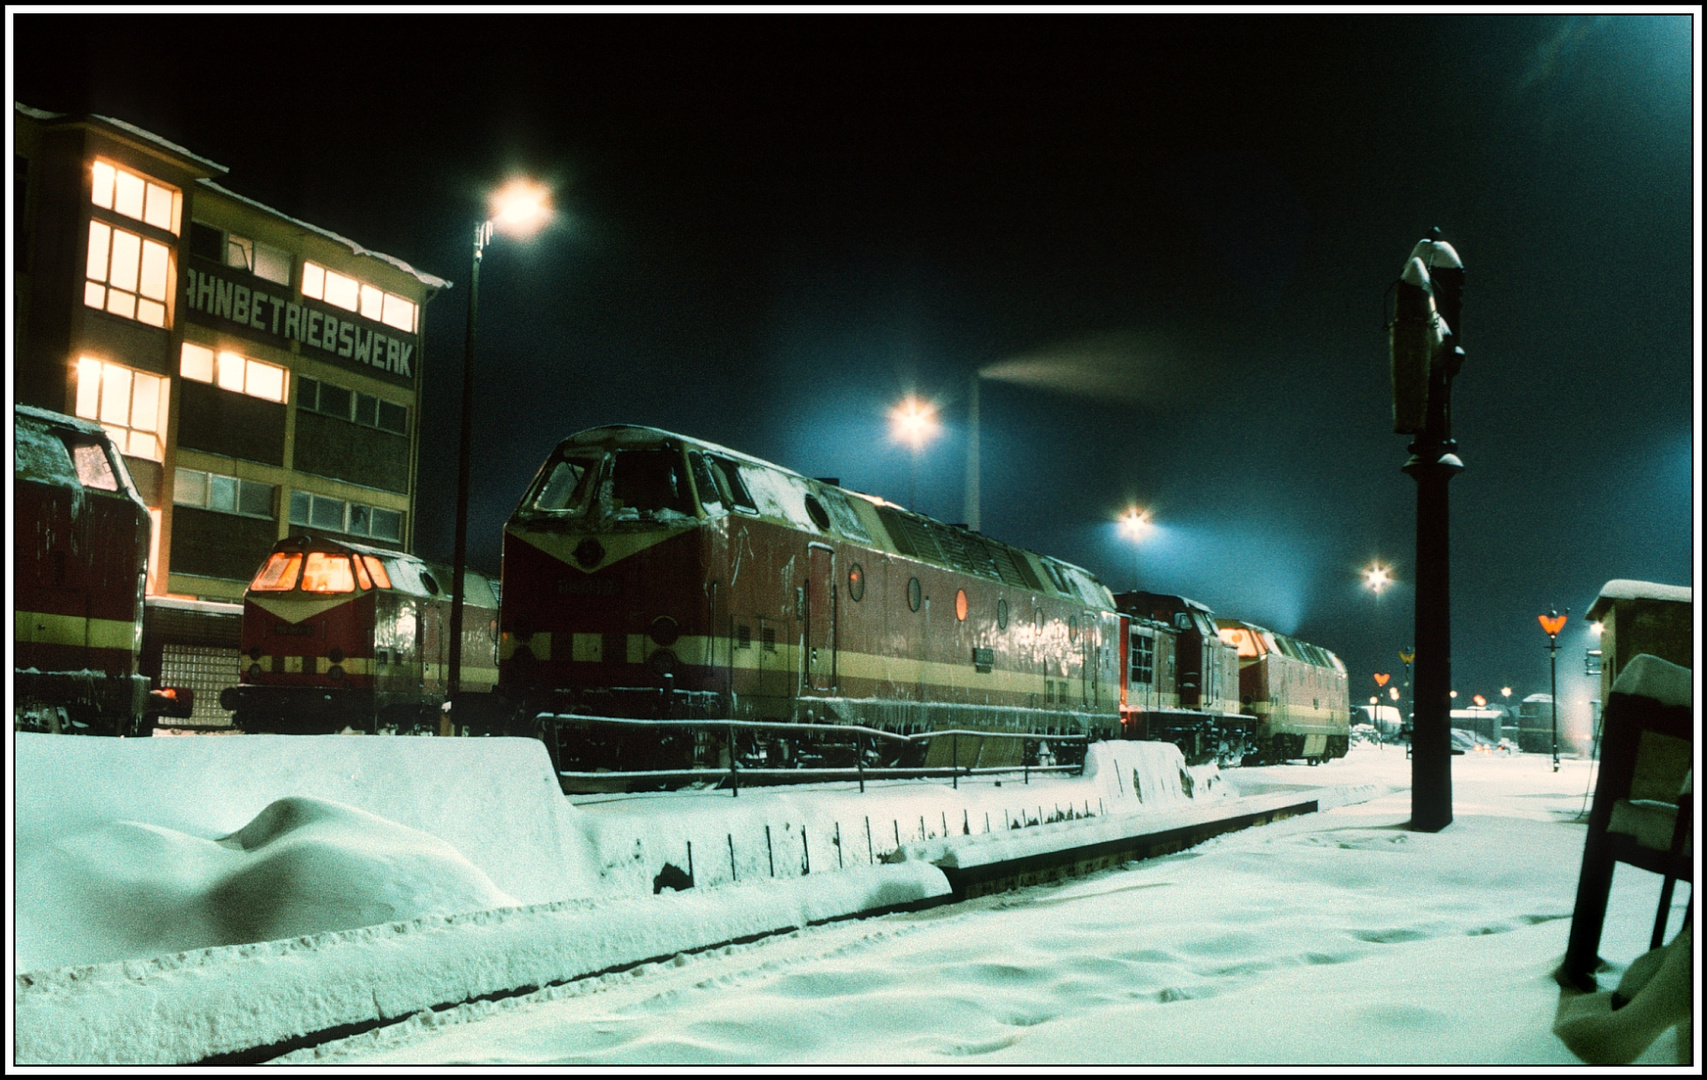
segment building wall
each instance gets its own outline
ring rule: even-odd
[[[222,167],[154,136],[104,118],[54,116],[19,105],[15,110],[14,395],[18,401],[101,421],[124,440],[128,462],[154,518],[156,539],[149,586],[150,594],[234,601],[275,540],[309,530],[407,551],[412,546],[423,327],[428,302],[445,282],[226,189]]]

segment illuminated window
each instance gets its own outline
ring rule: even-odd
[[[285,368],[224,351],[217,353],[207,347],[187,342],[182,347],[180,373],[186,378],[206,383],[213,383],[224,389],[277,402],[285,401],[287,380]]]
[[[417,306],[407,298],[387,292],[309,261],[303,263],[302,294],[307,297],[321,300],[408,333],[414,333],[416,326]]]
[[[365,555],[361,557],[378,588],[390,589],[392,585],[387,571],[382,562],[374,556]]]
[[[172,274],[171,252],[168,246],[97,220],[91,220],[86,264],[85,305],[159,327],[167,326],[167,299],[170,293]]]
[[[355,583],[348,556],[321,552],[309,552],[303,570],[301,587],[303,591],[329,593],[354,592]]]
[[[102,159],[95,159],[92,174],[92,201],[94,205],[134,219],[175,235],[179,232],[182,199],[181,192]]]
[[[284,591],[292,589],[295,585],[302,561],[302,555],[278,552],[271,555],[250,585],[251,590],[264,591]]]
[[[166,427],[169,382],[165,378],[84,356],[77,361],[76,416],[102,423],[122,454],[159,461],[163,458],[163,437]]]
[[[245,516],[271,519],[274,515],[274,485],[229,476],[180,468],[175,471],[174,503]]]

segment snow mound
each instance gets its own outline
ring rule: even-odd
[[[207,944],[235,944],[263,941],[435,915],[519,906],[519,902],[498,889],[487,876],[443,840],[352,807],[325,800],[293,796],[273,802],[241,830],[216,842],[246,853],[247,859],[209,891],[207,901],[213,921],[227,932],[225,940]]]

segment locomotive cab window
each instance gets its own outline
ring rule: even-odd
[[[618,451],[614,456],[608,477],[601,483],[600,498],[603,508],[618,517],[654,516],[661,513],[692,514],[693,508],[688,491],[681,452],[669,449],[631,449]]]
[[[355,591],[356,586],[349,558],[345,555],[320,552],[309,552],[306,557],[302,577],[302,590],[307,592],[330,593],[345,593]]]
[[[274,552],[250,584],[251,591],[287,591],[294,588],[301,567],[303,556],[297,553]]]
[[[120,490],[119,481],[104,448],[97,443],[92,442],[68,442],[68,447],[79,480],[85,488],[115,492]]]
[[[585,509],[587,495],[599,471],[601,460],[595,456],[565,456],[552,464],[546,472],[544,480],[532,503],[532,509],[557,513],[579,513]]]

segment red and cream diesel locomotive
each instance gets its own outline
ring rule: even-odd
[[[152,536],[149,512],[109,434],[98,423],[19,404],[14,407],[14,694],[14,729],[102,735],[148,734],[156,716],[188,717],[193,701],[187,689],[154,689],[149,678],[139,673],[145,592]]]
[[[407,554],[324,537],[298,536],[279,541],[245,592],[240,683],[221,692],[221,706],[233,714],[233,725],[241,731],[296,734],[354,732],[434,732],[440,729],[440,707],[445,700],[451,611],[450,572]],[[497,595],[486,576],[465,573],[462,685],[474,691],[489,690],[496,679]]]
[[[614,426],[585,431],[561,442],[537,474],[505,529],[497,698],[514,722],[490,728],[545,736],[568,784],[604,770],[675,772],[804,767],[1001,768],[1053,761],[1072,764],[1088,741],[1142,737],[1178,742],[1190,762],[1336,757],[1350,740],[1291,744],[1293,712],[1251,695],[1294,692],[1281,678],[1245,689],[1242,660],[1207,608],[1183,598],[1136,592],[1115,598],[1093,575],[1077,567],[715,445],[646,427]],[[649,728],[591,721],[591,717],[700,722]],[[1343,668],[1333,716],[1350,731]],[[907,737],[888,740],[849,735],[860,730]]]
[[[505,529],[498,690],[526,718],[547,715],[703,719],[809,725],[793,732],[705,725],[680,735],[585,724],[553,744],[564,772],[782,767],[1004,767],[1082,754],[1083,743],[1119,736],[1119,618],[1107,589],[1084,570],[712,444],[645,427],[611,426],[566,438],[545,462]],[[850,726],[913,737],[912,741],[849,738],[835,729]]]

